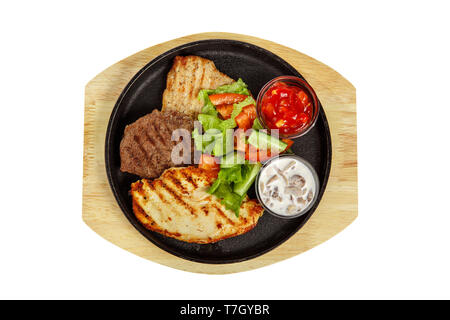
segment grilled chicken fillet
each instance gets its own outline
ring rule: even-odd
[[[167,169],[160,178],[153,180],[143,179],[131,184],[131,193],[134,213],[139,221],[148,229],[182,241],[197,243],[211,243],[242,234],[252,229],[256,224],[263,212],[261,205],[255,200],[244,200],[240,208],[239,217],[232,211],[225,208],[217,197],[207,193],[207,189],[217,177],[217,172],[191,166],[189,167]]]
[[[163,94],[163,103],[162,112],[173,110],[185,113],[196,119],[204,104],[197,99],[200,89],[215,89],[220,86],[234,82],[234,80],[221,72],[216,68],[213,61],[197,56],[176,56],[172,67],[167,76],[166,88]]]

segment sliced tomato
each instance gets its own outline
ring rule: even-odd
[[[262,150],[258,149],[252,145],[247,144],[245,148],[245,159],[254,162],[262,162],[267,160],[274,156],[278,155],[279,153],[278,152],[272,153],[270,149],[266,150]],[[287,147],[280,153],[284,152],[289,149],[292,145],[294,141],[289,139],[282,139],[282,141],[286,143]]]
[[[278,155],[276,154],[271,154],[271,151],[269,150],[258,150],[257,153],[257,158],[259,162],[262,162],[267,160],[274,156]]]
[[[248,96],[246,95],[231,93],[224,93],[220,94],[214,94],[209,96],[210,101],[216,106],[224,104],[233,104],[241,102],[245,100]]]
[[[215,157],[208,154],[202,154],[200,158],[199,168],[205,169],[208,170],[219,170],[220,168],[220,167],[216,158]]]
[[[224,119],[229,119],[233,110],[233,104],[223,104],[216,106],[216,109],[222,117]]]
[[[252,105],[245,106],[242,110],[241,112],[245,112],[249,117],[252,121],[257,118],[257,113],[256,108],[254,104],[250,104]]]
[[[293,140],[287,139],[281,139],[283,142],[287,144],[287,146],[283,152],[287,150],[291,147],[294,142]]]
[[[254,120],[255,120],[257,115],[255,106],[253,104],[251,105],[245,106],[235,119],[237,126],[241,129],[245,130],[250,129],[253,125]]]
[[[251,128],[252,125],[249,116],[244,112],[240,112],[237,117],[236,115],[235,121],[237,125],[240,129],[246,130]]]
[[[245,159],[253,162],[258,161],[258,156],[257,151],[258,151],[254,146],[247,144],[245,146]]]
[[[255,147],[251,145],[247,145],[245,155],[245,159],[252,162],[260,162],[265,161],[269,159],[273,156],[270,150],[260,150]]]

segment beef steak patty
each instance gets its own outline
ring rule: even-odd
[[[162,112],[156,110],[140,118],[133,123],[126,126],[122,140],[120,144],[121,171],[131,173],[146,178],[155,178],[160,176],[165,169],[179,165],[174,163],[171,158],[171,154],[174,147],[180,141],[171,141],[173,131],[180,128],[188,130],[189,134],[193,130],[194,124],[191,117],[182,113],[174,111]],[[192,151],[192,144],[189,138],[189,150]]]

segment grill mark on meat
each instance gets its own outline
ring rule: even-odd
[[[195,78],[195,85],[192,87],[199,88],[203,88],[202,83],[205,72],[206,67],[202,65],[201,64],[199,68],[197,68],[197,72]],[[194,99],[194,97],[197,93],[198,96],[198,92],[196,92],[192,91],[192,94],[191,99]]]
[[[136,144],[138,148],[141,152],[144,158],[144,161],[147,166],[151,164],[150,163],[151,156],[143,146],[141,142],[139,137],[135,135],[133,138],[136,143]]]
[[[152,123],[150,123],[149,126],[151,126],[153,130],[156,137],[160,143],[165,141],[161,134],[160,132],[160,128],[156,126],[156,123],[154,122]],[[166,144],[162,143],[161,146],[166,146],[164,145]],[[161,119],[156,119],[157,121],[161,121]],[[161,125],[161,123],[158,123],[158,125]]]
[[[151,138],[147,131],[145,131],[144,134],[144,136],[146,139],[152,146],[156,146],[156,144],[152,137]]]
[[[193,84],[193,80],[195,76],[195,72],[198,66],[197,62],[193,64],[190,64],[188,65],[189,69],[189,75],[187,83],[189,84],[189,91],[187,91],[184,99],[184,103],[188,103],[189,99],[192,95],[192,92],[194,88]]]
[[[204,83],[203,82],[206,70],[206,68],[202,68],[202,74],[200,80],[200,84]]]
[[[149,183],[148,185],[150,190],[153,191],[160,200],[163,203],[167,203],[167,201],[163,194],[162,194],[157,186],[158,182],[160,182],[159,180],[155,180],[155,181]]]
[[[167,191],[174,199],[176,202],[182,206],[187,210],[193,215],[196,215],[195,210],[194,208],[193,208],[180,197],[179,194],[165,183],[162,181],[160,181],[161,187]]]
[[[145,179],[143,179],[143,181],[147,181],[148,183],[147,182],[148,187],[150,190],[151,191],[155,191],[155,188],[153,184],[155,182],[150,182],[149,180]]]
[[[172,67],[167,75],[166,88],[163,94],[163,111],[170,110],[177,110],[189,115],[196,119],[197,114],[200,113],[203,104],[196,98],[200,89],[214,89],[222,85],[233,83],[234,80],[221,72],[217,69],[213,61],[197,56],[177,56],[174,60]]]
[[[145,215],[146,219],[152,222],[151,225],[155,224],[152,218],[152,217],[148,215],[142,207],[138,204],[134,198],[133,199],[133,208],[135,204],[136,204],[136,208],[134,208],[138,210],[140,214]],[[132,191],[135,190],[143,197],[145,198],[145,194],[146,194],[142,184],[141,182],[138,186],[137,184],[137,189],[132,188]],[[143,179],[143,180],[150,190],[154,191],[155,189],[153,185],[153,183],[146,179]],[[162,212],[161,207],[157,204],[154,203],[153,206],[158,212]]]
[[[180,93],[183,88],[182,87],[182,82],[180,80],[180,74],[179,69],[181,68],[177,68],[177,71],[175,72],[174,79],[174,86],[178,86],[178,90]],[[174,94],[173,92],[172,95]]]
[[[235,224],[233,220],[232,220],[222,211],[220,207],[219,207],[215,204],[213,204],[213,207],[217,210],[218,214],[224,218],[229,224],[233,225]]]
[[[121,171],[138,175],[144,178],[155,178],[161,175],[164,170],[175,165],[171,160],[172,151],[176,144],[171,141],[172,131],[181,128],[191,131],[193,130],[193,119],[185,114],[175,111],[170,111],[162,113],[158,110],[154,110],[153,112],[142,117],[126,127],[121,143],[120,142]]]
[[[199,78],[195,76],[199,68],[199,64],[197,63],[196,62],[193,66],[193,68],[190,79],[189,79],[191,84],[190,89],[187,96],[190,98],[192,98],[194,94],[194,88],[198,87],[196,85],[197,83],[193,81],[196,79],[198,79]]]
[[[174,171],[168,171],[167,174],[167,179],[171,181],[171,183],[178,189],[176,190],[180,190],[182,194],[188,194],[188,192],[179,179],[176,178],[174,174]]]
[[[160,126],[159,129],[156,125],[156,123],[152,123],[151,125],[153,129],[156,136],[155,138],[156,138],[159,143],[159,146],[166,150],[168,150],[168,145],[169,145],[162,136],[160,132],[161,131],[162,131]],[[164,122],[163,121],[160,125],[164,124]]]
[[[135,210],[140,214],[144,216],[149,222],[152,222],[149,224],[153,225],[154,223],[153,219],[148,215],[145,211],[138,203],[134,198],[133,200],[133,206],[134,210]]]
[[[140,222],[143,223],[146,228],[163,234],[167,236],[174,237],[176,238],[181,236],[182,235],[178,232],[172,232],[165,230],[162,229],[158,226],[156,224],[152,217],[149,216],[138,203],[134,200],[133,201],[133,209],[137,217],[142,216],[143,216],[145,220],[148,220],[145,222],[140,219]],[[162,212],[160,207],[158,206],[156,207],[159,212]]]
[[[165,144],[167,148],[167,149],[172,150],[172,148],[176,145],[176,141],[172,141],[172,135],[174,131],[180,128],[182,128],[181,126],[178,122],[171,119],[173,127],[174,126],[175,130],[171,130],[166,122],[163,122],[161,125],[161,132],[166,132],[168,137],[170,137],[166,143]]]
[[[148,229],[186,242],[203,243],[211,243],[244,233],[253,228],[264,210],[255,200],[245,199],[241,207],[240,217],[236,218],[232,210],[226,210],[217,197],[203,194],[217,174],[203,169],[191,166],[186,168],[174,168],[166,170],[157,180],[142,179],[131,185],[131,194],[133,201],[133,210],[138,220]],[[193,189],[181,175],[182,170],[192,176],[198,184],[198,189]],[[168,178],[172,175],[183,184],[188,191],[188,195],[184,196],[180,193],[180,189]],[[176,200],[177,196],[195,210],[195,215],[191,214],[192,210],[186,210],[184,205]],[[204,203],[190,202],[190,196],[196,196],[196,190]],[[198,228],[203,222],[208,225],[207,229]],[[148,201],[144,201],[144,197],[148,197]],[[206,199],[201,195],[207,195]]]
[[[196,190],[197,186],[196,182],[192,179],[191,175],[188,175],[186,172],[182,171],[180,172],[184,179],[190,183]]]
[[[136,192],[142,196],[145,194],[143,188],[143,184],[144,178],[141,182],[141,180],[136,182],[137,183],[132,184],[132,188],[131,190],[132,192]]]

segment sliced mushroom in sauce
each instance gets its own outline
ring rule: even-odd
[[[258,185],[259,189],[259,193],[262,197],[263,203],[272,211],[278,214],[287,216],[294,215],[303,211],[308,208],[313,198],[316,191],[316,181],[308,166],[296,159],[291,157],[280,157],[267,165],[260,173]]]
[[[279,179],[277,175],[273,175],[267,182],[267,186],[268,185],[278,180]]]
[[[289,183],[289,185],[295,186],[301,188],[302,188],[305,186],[306,182],[305,178],[303,176],[299,175],[294,175],[290,177],[288,181]]]
[[[303,206],[305,206],[307,201],[305,199],[301,198],[297,198],[297,203]]]
[[[291,161],[283,170],[285,172],[287,172],[289,169],[294,168],[294,167],[296,163],[295,161]]]
[[[280,176],[282,178],[284,183],[287,184],[288,184],[288,180],[287,178],[279,168],[276,168],[276,171],[279,177]]]
[[[302,189],[301,189],[297,187],[291,186],[287,186],[284,190],[286,194],[292,195],[296,197],[298,197],[302,196]]]

